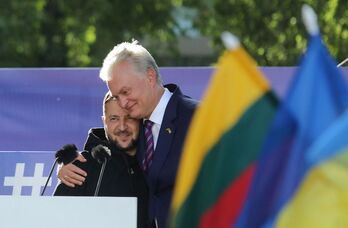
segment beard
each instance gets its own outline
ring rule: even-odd
[[[116,148],[118,150],[122,152],[126,152],[131,151],[137,148],[138,142],[138,138],[134,139],[131,140],[129,144],[125,147],[121,146],[117,141],[112,139],[111,135],[107,134],[107,138],[108,138],[110,144]],[[127,133],[129,132],[120,132],[116,134],[122,134]]]
[[[132,139],[130,143],[126,147],[122,147],[116,140],[110,140],[110,144],[111,142],[115,147],[118,150],[122,152],[126,152],[131,151],[137,148],[138,140],[136,139]]]

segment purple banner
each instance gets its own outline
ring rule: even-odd
[[[42,68],[44,69],[0,69],[0,121],[1,125],[0,132],[0,151],[55,151],[65,144],[74,142],[81,150],[88,131],[91,127],[102,126],[101,116],[102,112],[102,99],[108,87],[98,78],[99,68],[81,69],[77,68],[53,69]],[[214,69],[210,67],[185,67],[181,68],[161,68],[161,73],[164,83],[174,83],[179,85],[184,93],[196,99],[201,99],[213,73]],[[269,80],[275,92],[282,98],[285,92],[295,68],[289,67],[265,67],[261,69]]]
[[[53,161],[53,153],[67,143],[74,143],[81,151],[88,131],[92,127],[101,127],[102,103],[103,96],[107,90],[105,83],[98,78],[99,68],[61,68],[29,68],[27,69],[0,69],[0,179],[0,195],[16,194],[29,195],[37,195],[42,184],[42,177],[48,176],[49,169]],[[197,67],[169,68],[165,67],[160,69],[164,84],[171,83],[178,84],[184,93],[196,99],[201,99],[214,71],[213,67]],[[283,96],[291,80],[291,77],[296,69],[292,67],[263,67],[261,69],[269,80],[274,90],[279,97]],[[17,184],[16,180],[21,180],[28,185]],[[36,182],[32,182],[29,177],[36,176]],[[56,179],[53,179],[52,186],[56,186]],[[48,194],[52,193],[53,188],[49,187]],[[347,75],[347,69],[343,68],[345,75]]]

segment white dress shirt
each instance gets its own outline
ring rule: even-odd
[[[152,131],[154,142],[154,149],[155,151],[156,147],[158,139],[161,126],[162,122],[165,112],[167,105],[172,95],[172,94],[166,87],[165,90],[159,102],[151,114],[149,120],[153,122],[154,124],[152,127]]]

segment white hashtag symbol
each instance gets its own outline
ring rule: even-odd
[[[35,195],[39,196],[40,194],[41,187],[45,185],[46,181],[47,178],[43,176],[44,163],[36,163],[35,165],[34,176],[24,176],[24,172],[25,164],[23,163],[17,163],[16,166],[15,176],[11,177],[5,177],[4,180],[4,186],[13,186],[13,190],[12,195],[21,195],[21,190],[23,186],[31,186],[32,188],[32,194],[30,195]],[[51,186],[51,179],[48,184],[48,186]]]

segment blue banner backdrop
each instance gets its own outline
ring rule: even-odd
[[[0,195],[40,195],[37,186],[43,186],[42,178],[48,176],[50,167],[53,162],[53,153],[67,143],[74,143],[81,150],[90,127],[102,127],[102,99],[108,87],[98,78],[99,68],[32,68],[14,69],[0,69],[0,155]],[[197,67],[169,68],[164,67],[160,69],[164,84],[171,83],[178,84],[185,94],[199,100],[203,95],[205,89],[214,70],[212,67]],[[295,68],[289,67],[263,67],[261,69],[269,80],[278,97],[282,97],[294,72]],[[57,182],[54,177],[47,192],[47,196],[52,193]],[[343,69],[346,76],[348,69]]]

